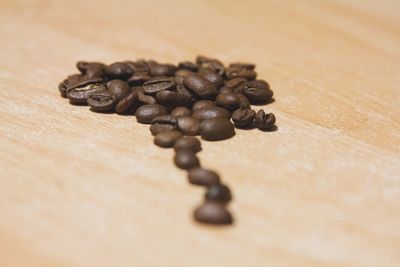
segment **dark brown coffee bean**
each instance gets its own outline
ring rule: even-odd
[[[222,184],[214,184],[209,187],[205,195],[205,199],[208,201],[213,201],[222,203],[226,203],[230,201],[231,201],[232,198],[230,189],[226,186]]]
[[[129,85],[133,86],[142,85],[152,77],[146,72],[135,72],[134,75],[129,78],[127,82],[128,82]]]
[[[80,72],[88,78],[93,78],[98,77],[103,78],[105,74],[104,67],[105,69],[105,65],[101,63],[97,62],[90,62],[78,61],[76,65]]]
[[[256,114],[254,110],[241,108],[239,109],[238,109],[232,113],[232,119],[234,123],[235,126],[239,128],[245,128],[251,126],[254,120]]]
[[[255,69],[255,65],[251,63],[239,62],[234,62],[236,63],[231,63],[229,66],[229,67],[240,68],[244,69],[253,70]]]
[[[229,111],[223,108],[214,106],[216,107],[206,107],[194,110],[193,114],[192,112],[192,117],[200,121],[207,119],[220,117],[225,118],[229,120],[230,119],[230,115]]]
[[[174,144],[182,135],[180,132],[176,131],[164,131],[157,134],[154,139],[154,143],[158,146],[165,148],[169,148],[174,146]]]
[[[196,185],[210,186],[214,184],[218,184],[220,180],[220,179],[217,173],[213,171],[201,168],[202,167],[195,167],[197,168],[192,168],[188,173],[189,182]]]
[[[199,160],[195,153],[194,153],[190,151],[182,150],[184,151],[180,151],[175,154],[174,159],[175,164],[178,168],[185,169],[191,169],[191,168],[199,166],[200,164]]]
[[[187,69],[180,69],[175,72],[175,76],[178,78],[182,78],[182,84],[183,82],[183,78],[190,75],[193,75],[195,72],[192,71]]]
[[[141,103],[148,104],[155,104],[157,102],[155,98],[149,95],[145,95],[141,90],[139,93],[138,91],[138,98]]]
[[[202,150],[201,143],[197,138],[190,136],[185,136],[180,138],[175,142],[174,146],[174,150],[177,152],[182,151],[188,151],[194,153],[196,153]]]
[[[177,123],[176,118],[171,115],[167,114],[169,115],[163,115],[155,117],[151,122],[152,124],[150,128],[152,135],[156,135],[161,132],[166,131],[171,131],[176,129],[177,127]]]
[[[192,98],[189,97],[180,93],[172,91],[165,90],[157,93],[156,96],[157,101],[162,105],[167,106],[165,107],[173,108],[179,106],[191,106],[192,102],[193,102]]]
[[[174,65],[170,64],[156,64],[152,66],[150,66],[150,75],[153,76],[173,76],[176,70],[176,68]]]
[[[242,77],[236,77],[238,78],[234,78],[230,80],[225,81],[225,86],[233,88],[240,84],[240,83],[247,82],[247,79],[246,79]]]
[[[150,124],[153,119],[158,116],[167,114],[167,112],[166,108],[158,104],[148,104],[140,107],[136,110],[135,114],[136,118],[139,123]]]
[[[240,105],[240,100],[238,96],[236,94],[232,93],[220,93],[216,98],[216,103],[217,105],[229,110],[233,110],[237,109]]]
[[[197,64],[190,61],[183,61],[178,64],[178,68],[180,69],[184,69],[189,70],[193,72],[196,72],[198,70],[198,66]]]
[[[194,219],[198,222],[209,224],[224,225],[233,223],[233,219],[232,216],[222,203],[207,201],[194,211]]]
[[[255,103],[255,104],[267,101],[271,99],[273,95],[273,92],[271,91],[268,83],[262,80],[254,80],[256,81],[251,81],[245,82],[240,84],[235,87],[235,93],[241,93],[246,96],[251,103]]]
[[[203,108],[216,107],[216,105],[213,101],[207,100],[201,100],[196,102],[195,102],[192,107],[192,110],[193,112],[199,109]]]
[[[66,93],[68,88],[72,88],[74,85],[79,83],[79,82],[85,77],[80,74],[72,74],[74,75],[69,75],[66,79],[61,82],[58,87],[60,93],[62,97],[67,97]]]
[[[143,84],[143,92],[146,94],[156,94],[156,93],[164,90],[168,90],[174,88],[175,85],[174,80],[175,79],[163,77],[154,77],[147,81]]]
[[[223,75],[225,68],[222,62],[216,59],[208,58],[203,56],[199,56],[196,58],[196,62],[200,65],[198,71],[198,72],[202,73],[211,71],[214,72],[218,73],[219,75]]]
[[[195,136],[199,134],[199,124],[200,124],[198,120],[192,117],[184,116],[180,116],[176,118],[177,122],[178,129],[185,135],[190,136]]]
[[[113,111],[116,104],[117,104],[117,97],[110,92],[105,90],[101,92],[97,92],[90,95],[87,100],[87,104],[89,105],[91,110],[97,112],[108,112]]]
[[[244,109],[249,109],[250,107],[250,103],[246,96],[243,96],[245,95],[238,93],[240,94],[235,94],[237,95],[239,99],[240,107]]]
[[[239,67],[228,67],[225,71],[225,78],[229,80],[235,78],[240,77],[244,78],[248,80],[253,80],[257,77],[257,73],[253,70],[251,70]]]
[[[188,90],[189,90],[198,96],[198,98],[203,99],[212,99],[217,93],[216,87],[215,87],[213,83],[212,83],[203,76],[199,74],[191,74],[193,75],[186,76],[183,81],[183,83]]]
[[[275,126],[276,119],[274,114],[272,113],[267,114],[263,111],[265,110],[260,110],[256,113],[255,118],[255,124],[258,129],[265,130],[270,130],[274,128]]]
[[[150,70],[146,62],[144,61],[140,61],[140,60],[135,62],[129,61],[124,62],[129,65],[132,70],[133,70],[134,74],[141,73],[146,73],[148,74]]]
[[[140,102],[138,98],[138,93],[140,89],[139,90],[135,90],[128,94],[128,96],[127,96],[120,101],[118,103],[115,108],[116,113],[121,114],[123,114],[134,113],[139,106]]]
[[[119,101],[126,97],[130,92],[130,88],[127,82],[120,80],[112,80],[107,83],[107,87],[110,92],[117,98],[117,101]]]
[[[122,62],[116,62],[111,64],[105,68],[105,72],[110,79],[120,79],[125,80],[132,76],[133,72],[132,68],[129,65],[129,64]]]
[[[220,88],[219,93],[233,93],[234,91],[234,89],[230,87],[224,86]]]
[[[220,88],[224,85],[224,78],[223,80],[222,76],[215,72],[206,72],[202,74],[204,77],[212,83],[214,84],[215,88],[219,89]]]
[[[175,117],[182,116],[191,116],[192,113],[190,109],[186,107],[182,106],[179,106],[175,108],[171,111],[171,115]]]
[[[94,82],[87,82],[89,81],[82,82],[71,87],[66,89],[66,94],[71,104],[83,105],[87,105],[87,100],[90,95],[94,93],[100,92],[106,90],[106,86],[104,84],[94,80]]]
[[[204,140],[215,141],[226,139],[231,137],[235,135],[234,125],[228,119],[221,117],[215,117],[217,118],[206,119],[201,122],[199,126],[199,132],[201,136]]]

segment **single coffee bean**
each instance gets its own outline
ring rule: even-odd
[[[139,93],[138,91],[138,96],[139,102],[146,104],[155,104],[157,102],[155,98],[154,97],[149,95],[145,95],[142,90]]]
[[[249,109],[250,107],[250,102],[247,98],[247,97],[242,94],[238,93],[239,94],[236,94],[239,99],[240,107],[244,109]]]
[[[217,93],[217,91],[215,85],[208,80],[203,76],[197,73],[184,77],[183,83],[188,90],[189,90],[198,96],[198,98],[203,99],[212,99]]]
[[[87,100],[90,95],[94,93],[100,92],[106,90],[106,86],[102,83],[96,82],[97,81],[93,82],[84,82],[74,86],[71,88],[67,88],[66,94],[71,104],[83,105],[87,105]]]
[[[195,72],[192,71],[187,69],[180,69],[175,72],[175,76],[179,78],[182,78],[182,84],[183,82],[183,78],[190,75],[194,74]]]
[[[206,72],[202,74],[204,75],[203,76],[212,83],[214,84],[215,88],[219,89],[220,88],[224,85],[224,78],[223,80],[222,76],[215,72]]]
[[[193,72],[196,72],[198,69],[198,65],[195,63],[188,61],[183,61],[185,62],[181,62],[178,64],[178,68],[181,69],[189,70]]]
[[[176,68],[174,65],[170,64],[156,64],[152,66],[150,66],[150,75],[153,76],[173,76],[176,70]]]
[[[247,82],[247,79],[246,79],[242,77],[236,77],[238,78],[234,78],[230,80],[226,80],[225,82],[225,86],[233,88],[240,84],[240,83]]]
[[[108,90],[117,98],[117,101],[119,101],[126,97],[130,92],[130,88],[127,82],[120,80],[115,79],[117,80],[108,81],[107,86]]]
[[[135,72],[127,81],[130,86],[133,86],[142,85],[152,77],[146,72]]]
[[[150,124],[153,119],[158,116],[167,114],[167,112],[166,108],[158,104],[148,104],[140,107],[136,110],[135,114],[136,118],[139,123]]]
[[[224,206],[223,204],[216,202],[207,201],[194,211],[194,219],[198,222],[209,224],[221,225],[232,224],[233,220],[232,216],[229,212]]]
[[[230,87],[224,86],[220,88],[219,93],[233,93],[234,91],[234,89]]]
[[[127,96],[120,101],[118,103],[115,108],[115,110],[117,114],[121,114],[134,113],[139,106],[140,102],[138,98],[138,93],[140,89],[139,90],[135,90],[130,92]]]
[[[179,106],[175,108],[171,111],[171,115],[175,117],[182,116],[191,116],[192,113],[190,109],[186,107],[182,106]]]
[[[248,80],[253,80],[257,77],[257,73],[253,70],[246,69],[241,67],[228,67],[225,72],[225,78],[228,80],[235,78],[240,77],[244,78]]]
[[[196,153],[202,150],[201,143],[197,138],[190,136],[185,136],[180,138],[175,142],[174,146],[174,150],[177,152],[184,151],[189,151],[193,153]]]
[[[230,115],[229,111],[223,108],[219,107],[206,107],[198,109],[197,109],[192,113],[192,117],[200,121],[207,119],[220,117],[225,118],[229,120],[230,119]]]
[[[201,100],[196,102],[195,102],[192,107],[192,110],[193,112],[199,109],[203,108],[216,107],[216,105],[213,101],[207,100]]]
[[[180,116],[176,118],[178,130],[182,132],[182,134],[189,136],[195,136],[199,134],[199,124],[200,124],[199,120],[196,119],[192,117],[184,116]]]
[[[220,93],[216,98],[216,103],[217,105],[229,110],[233,110],[237,109],[240,105],[240,100],[238,96],[236,94],[232,93]]]
[[[275,115],[272,113],[267,114],[263,111],[265,110],[260,110],[256,113],[255,118],[255,124],[258,129],[265,130],[270,130],[274,128],[276,120]]]
[[[244,69],[253,70],[255,69],[255,65],[251,63],[239,62],[234,62],[236,63],[231,63],[229,66],[229,67],[240,68]]]
[[[246,96],[251,103],[255,103],[255,104],[267,101],[271,99],[273,95],[273,93],[270,89],[269,84],[263,80],[257,80],[253,81],[243,82],[235,87],[235,93],[241,93]]]
[[[67,97],[66,92],[67,94],[67,88],[74,84],[78,83],[82,78],[82,75],[80,74],[73,74],[75,75],[71,75],[65,79],[59,84],[58,88],[60,93],[62,97],[66,98]]]
[[[196,60],[198,64],[200,64],[198,71],[200,73],[210,72],[210,71],[218,73],[219,75],[223,75],[225,68],[222,62],[216,59],[213,59],[202,56],[201,56],[197,58],[199,60]]]
[[[156,94],[156,99],[160,104],[165,106],[169,108],[173,108],[179,106],[185,106],[190,107],[193,102],[192,98],[174,91],[164,90],[165,91],[161,91]]]
[[[122,62],[116,62],[111,64],[105,68],[105,72],[110,79],[120,79],[125,80],[132,76],[133,72],[132,68],[129,65],[129,64]]]
[[[175,75],[177,76],[173,77],[174,81],[176,85],[183,85],[184,76]],[[192,74],[187,74],[190,75]]]
[[[98,92],[94,93],[89,96],[87,100],[87,104],[89,105],[91,110],[97,112],[108,112],[113,111],[115,106],[117,103],[117,99],[115,95],[110,92],[105,90],[106,91]]]
[[[167,114],[168,115],[163,115],[155,117],[152,121],[152,124],[150,128],[152,135],[156,135],[161,132],[166,131],[171,131],[176,129],[177,127],[177,122],[176,118],[171,115]]]
[[[158,146],[165,148],[169,148],[174,146],[174,144],[182,135],[180,132],[176,131],[162,131],[156,135],[154,139],[154,143]]]
[[[235,126],[239,128],[245,128],[251,126],[254,120],[256,114],[254,110],[241,108],[239,109],[238,109],[232,113],[232,119],[234,123]]]
[[[191,169],[188,173],[189,183],[197,185],[210,186],[214,184],[218,184],[220,180],[220,179],[217,173],[213,171],[201,168],[202,167],[196,167]]]
[[[171,89],[175,86],[174,79],[170,78],[162,77],[154,77],[150,79],[143,84],[143,92],[146,94],[155,94],[158,92]]]
[[[191,168],[199,166],[200,164],[199,160],[195,153],[194,153],[190,151],[182,150],[184,151],[179,151],[179,152],[175,154],[174,159],[175,164],[178,168],[185,169],[191,169]]]
[[[126,61],[125,63],[129,65],[132,70],[133,70],[134,74],[140,73],[144,73],[148,74],[150,70],[146,62],[144,61],[140,61],[140,60],[135,62],[131,61]]]
[[[103,78],[105,74],[104,67],[105,69],[105,65],[101,63],[97,62],[90,62],[78,61],[76,65],[80,72],[88,78],[93,78],[98,77]]]
[[[195,99],[192,93],[182,84],[178,84],[176,87],[176,91],[177,93],[185,96],[192,99],[194,101]]]
[[[230,201],[231,201],[232,198],[230,189],[226,186],[222,184],[214,184],[209,187],[205,195],[205,199],[208,201],[213,201],[222,203],[226,203]]]
[[[216,141],[226,139],[231,137],[235,135],[234,125],[228,119],[221,117],[218,117],[214,118],[206,119],[201,122],[199,126],[199,132],[201,136],[204,140],[212,141]]]

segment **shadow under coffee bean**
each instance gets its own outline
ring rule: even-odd
[[[198,55],[194,61],[182,61],[178,65],[161,63],[153,60],[121,61],[108,65],[98,62],[79,61],[76,65],[80,73],[68,76],[58,86],[61,96],[68,99],[72,105],[88,105],[92,111],[106,114],[114,112],[121,115],[135,115],[138,123],[151,124],[150,129],[156,145],[163,148],[175,148],[174,164],[187,172],[188,183],[205,188],[204,203],[194,210],[193,218],[198,222],[215,225],[228,225],[233,223],[233,217],[227,207],[232,199],[231,191],[216,172],[202,167],[197,154],[203,150],[198,136],[207,141],[218,141],[234,137],[236,129],[257,129],[270,132],[277,130],[275,115],[262,110],[254,111],[250,105],[261,105],[273,102],[273,93],[268,83],[256,76],[255,64],[236,62],[226,67],[220,60]]]

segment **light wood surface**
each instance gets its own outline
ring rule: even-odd
[[[29,266],[183,266],[364,266],[400,266],[400,17],[400,2],[396,0],[243,1],[32,1],[2,0],[0,6],[0,267]],[[201,202],[203,191],[188,184],[184,173],[172,165],[172,151],[154,147],[148,126],[137,124],[133,117],[92,113],[85,107],[72,106],[58,95],[57,84],[68,74],[76,72],[74,65],[77,60],[96,60],[108,63],[122,59],[154,58],[168,63],[193,58],[198,54],[218,57],[227,63],[242,60],[256,63],[259,76],[269,81],[275,93],[276,102],[264,108],[277,114],[278,132],[239,131],[233,139],[216,143],[205,142],[200,157],[204,166],[218,170],[233,190],[235,199],[230,207],[237,221],[232,227],[207,227],[192,222],[191,212]]]

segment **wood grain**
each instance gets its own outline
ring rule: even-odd
[[[4,1],[0,3],[0,257],[0,267],[21,266],[326,266],[400,266],[400,51],[400,32],[399,1],[391,0],[229,1]],[[188,185],[184,172],[177,170],[172,163],[172,152],[154,147],[147,126],[137,124],[132,117],[91,113],[86,107],[71,106],[57,94],[57,84],[65,75],[75,72],[74,65],[77,60],[97,60],[109,63],[121,59],[155,58],[168,63],[193,58],[198,54],[218,57],[227,62],[243,60],[257,63],[259,75],[269,81],[275,93],[275,102],[264,108],[277,114],[279,128],[278,132],[238,131],[234,139],[216,143],[205,142],[201,158],[203,165],[220,171],[224,180],[232,186],[235,199],[231,206],[237,222],[233,227],[207,227],[191,222],[191,210],[202,201],[202,189]]]

